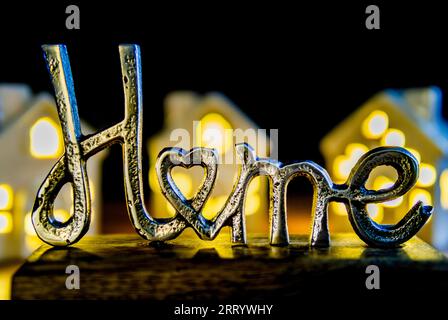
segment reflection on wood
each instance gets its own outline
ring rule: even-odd
[[[135,235],[114,235],[86,237],[75,246],[67,248],[54,248],[44,245],[33,254],[14,276],[12,299],[92,299],[105,298],[128,299],[171,299],[180,300],[203,299],[228,299],[293,298],[300,295],[325,292],[334,294],[344,292],[373,294],[365,288],[366,266],[373,264],[378,265],[381,272],[381,293],[391,292],[395,294],[409,290],[448,289],[448,260],[429,245],[415,237],[399,249],[385,249],[369,248],[353,234],[335,234],[332,238],[332,247],[325,249],[309,249],[307,236],[292,236],[290,247],[270,247],[267,237],[250,236],[248,246],[232,246],[225,232],[212,242],[203,241],[191,232],[186,232],[176,240],[164,243],[149,243]],[[80,267],[81,290],[67,290],[65,286],[65,268],[72,263]]]

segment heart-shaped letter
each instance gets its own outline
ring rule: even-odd
[[[215,184],[217,172],[217,162],[218,158],[215,150],[206,148],[193,148],[188,152],[183,149],[177,148],[165,148],[160,153],[157,160],[156,171],[159,183],[163,194],[178,212],[193,226],[198,224],[199,214],[208,198]],[[172,176],[171,171],[176,165],[188,169],[194,166],[202,166],[205,170],[205,177],[202,183],[192,199],[187,200],[177,186]]]

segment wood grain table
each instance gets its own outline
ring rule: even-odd
[[[332,234],[332,247],[325,249],[309,249],[306,235],[291,236],[291,245],[286,247],[271,247],[266,236],[250,235],[248,246],[232,246],[229,241],[230,235],[223,233],[215,240],[210,242],[198,239],[196,235],[187,232],[177,239],[164,243],[150,243],[134,235],[107,235],[87,237],[74,246],[66,248],[55,248],[45,245],[32,254],[13,277],[12,299],[122,299],[179,300],[242,300],[276,299],[289,300],[304,295],[320,295],[324,297],[347,294],[358,295],[391,294],[448,291],[448,261],[446,257],[418,238],[412,239],[401,248],[393,249],[369,248],[353,234]],[[66,269],[67,265],[77,265],[80,270],[80,290],[68,290],[64,284],[67,278]],[[365,284],[367,276],[366,267],[373,264],[380,268],[380,290],[367,290]]]

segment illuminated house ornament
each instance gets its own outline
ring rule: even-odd
[[[109,128],[88,136],[81,135],[73,81],[66,48],[60,45],[49,45],[43,47],[47,64],[58,101],[57,106],[65,142],[65,153],[54,166],[38,191],[32,215],[33,224],[39,237],[47,243],[57,246],[66,246],[79,241],[89,229],[91,204],[88,174],[85,168],[89,157],[114,143],[122,144],[126,202],[129,215],[135,229],[144,239],[162,241],[176,238],[185,228],[192,227],[203,240],[213,240],[225,225],[231,226],[233,243],[243,244],[247,241],[244,209],[248,186],[254,177],[262,175],[270,177],[270,245],[287,245],[289,241],[286,208],[287,184],[297,176],[307,177],[313,185],[315,190],[309,246],[327,248],[330,244],[327,209],[330,202],[337,201],[346,204],[353,229],[360,238],[369,245],[384,247],[392,247],[402,244],[415,235],[431,216],[432,208],[419,202],[412,207],[401,221],[394,225],[383,226],[374,222],[367,212],[366,205],[387,201],[404,195],[418,180],[418,162],[411,153],[402,148],[384,147],[369,151],[358,160],[344,184],[335,185],[325,169],[310,161],[286,164],[267,158],[259,158],[247,143],[237,144],[235,148],[240,161],[236,182],[224,206],[213,219],[206,219],[202,214],[202,210],[214,186],[218,170],[218,154],[216,150],[201,147],[188,150],[170,147],[162,150],[157,158],[156,173],[162,192],[176,210],[176,215],[168,219],[154,219],[146,209],[143,201],[141,164],[142,106],[140,51],[138,45],[123,45],[119,46],[125,102],[125,116],[123,120]],[[173,180],[172,170],[179,166],[185,168],[197,166],[204,168],[204,179],[194,196],[187,200]],[[69,181],[73,188],[74,213],[65,223],[54,221],[53,202],[61,187]],[[372,170],[381,165],[391,166],[397,171],[398,181],[392,187],[375,192],[366,190],[365,185]]]
[[[362,132],[366,138],[371,139],[376,139],[382,137],[388,128],[389,124],[389,119],[388,114],[384,112],[379,110],[375,110],[369,114],[369,116],[365,118],[362,124]]]
[[[419,177],[413,190],[403,197],[380,205],[383,210],[377,221],[384,223],[394,223],[402,216],[403,212],[410,209],[417,200],[421,200],[426,204],[434,206],[435,215],[418,235],[441,250],[448,249],[448,132],[447,125],[443,120],[441,114],[441,91],[437,88],[431,88],[400,90],[386,90],[374,96],[349,116],[322,139],[321,144],[321,150],[329,167],[332,168],[331,175],[336,181],[344,181],[354,164],[350,161],[347,151],[348,146],[361,145],[371,149],[381,146],[398,146],[403,147],[413,154],[420,164]],[[396,173],[390,168],[383,167],[375,170],[369,180],[368,185],[375,190],[392,185],[396,179]],[[342,232],[350,230],[350,226],[344,218],[345,210],[331,206],[330,216],[335,216],[332,221],[336,231]]]
[[[63,154],[64,146],[62,135],[54,99],[48,94],[42,93],[34,96],[29,87],[25,85],[16,84],[12,85],[0,84],[0,148],[8,151],[2,153],[0,160],[0,260],[21,258],[26,256],[42,243],[35,234],[31,221],[31,212],[36,192],[45,176],[55,163]],[[60,193],[55,202],[55,213],[69,212],[72,204],[72,197],[70,188],[64,188]],[[96,187],[100,186],[102,154],[91,161],[88,168],[89,176]],[[96,200],[91,203],[95,214],[90,231],[92,234],[98,232],[101,215],[100,208],[101,202]],[[83,122],[83,126],[91,133],[91,129]],[[95,188],[95,193],[100,196],[100,190]]]
[[[209,93],[203,96],[187,91],[177,91],[169,94],[166,98],[164,104],[165,123],[162,129],[148,140],[148,146],[150,166],[149,172],[150,200],[149,208],[155,218],[170,217],[174,216],[176,211],[162,193],[158,184],[155,165],[159,151],[166,147],[178,147],[188,150],[194,147],[216,148],[220,161],[220,173],[210,197],[203,207],[203,215],[210,220],[224,206],[228,196],[232,189],[238,171],[237,160],[234,147],[236,143],[245,141],[255,148],[258,155],[265,157],[269,155],[271,141],[264,130],[259,130],[260,128],[236,106],[220,93]],[[267,229],[267,222],[264,218],[268,209],[268,192],[267,179],[261,177],[253,180],[249,187],[245,211],[250,232],[261,233]],[[202,168],[191,168],[188,172],[178,168],[173,171],[173,179],[188,200],[192,197],[197,186],[202,182],[204,174]],[[246,140],[239,141],[234,133],[247,133]],[[226,162],[228,155],[232,161]]]

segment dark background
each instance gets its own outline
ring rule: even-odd
[[[174,90],[192,90],[202,93],[217,91],[224,93],[261,127],[279,129],[279,156],[282,161],[308,159],[324,164],[318,149],[320,139],[351,112],[377,92],[389,87],[400,88],[436,85],[448,93],[447,50],[447,14],[442,6],[427,1],[423,3],[348,3],[340,1],[328,3],[317,1],[310,4],[288,1],[252,2],[184,1],[180,2],[128,1],[118,2],[43,2],[31,4],[15,1],[0,4],[0,82],[28,83],[36,92],[52,90],[40,48],[44,43],[63,43],[68,47],[81,117],[96,128],[103,128],[121,120],[124,107],[117,45],[121,43],[138,43],[142,51],[144,102],[144,140],[161,129],[163,117],[162,110],[164,96]],[[125,199],[118,169],[121,165],[121,149],[114,147],[104,165],[103,195],[105,202]],[[78,4],[81,14],[81,30],[65,29],[65,9],[68,4]],[[366,30],[365,25],[367,4],[377,4],[381,11],[381,30]],[[146,160],[143,168],[149,169]]]

